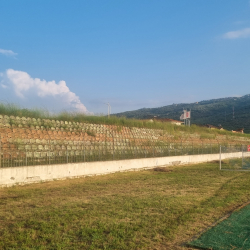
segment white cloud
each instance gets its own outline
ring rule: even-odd
[[[238,25],[242,25],[248,23],[248,21],[236,21],[234,22],[233,23],[233,24]]]
[[[1,87],[5,89],[7,88],[7,85],[3,84],[1,84]]]
[[[14,56],[19,55],[11,50],[8,50],[0,49],[0,54],[3,54],[7,56]]]
[[[233,31],[232,31],[225,33],[222,37],[226,39],[232,39],[243,38],[250,37],[250,28],[246,28],[244,29]]]
[[[6,83],[10,85],[14,90],[16,95],[21,98],[25,99],[36,96],[40,99],[47,98],[51,98],[54,100],[56,100],[59,105],[66,107],[70,109],[74,108],[73,109],[78,112],[89,113],[86,108],[81,102],[79,98],[75,93],[71,92],[67,86],[65,81],[60,81],[57,83],[54,81],[50,81],[42,80],[38,78],[32,78],[28,73],[21,71],[17,71],[12,69],[8,69],[4,75],[5,81],[5,85],[7,88]]]

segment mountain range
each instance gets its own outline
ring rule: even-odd
[[[114,114],[119,117],[123,117],[141,119],[146,119],[154,117],[161,118],[168,118],[178,120],[180,120],[180,117],[184,110],[191,110],[191,124],[203,125],[208,124],[212,125],[217,126],[221,125],[224,129],[231,130],[235,130],[240,128],[244,128],[244,133],[250,133],[250,94],[239,97],[231,97],[215,99],[207,100],[202,101],[193,103],[182,103],[169,105],[157,108],[144,108],[132,111],[128,111],[120,113]]]

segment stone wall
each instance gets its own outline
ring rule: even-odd
[[[7,152],[2,157],[8,158],[9,152],[23,152],[26,154],[29,152],[37,152],[41,158],[43,151],[47,156],[49,152],[57,152],[62,151],[73,152],[85,149],[88,153],[105,147],[105,151],[112,152],[116,151],[123,152],[128,150],[147,151],[153,147],[160,152],[162,146],[168,146],[169,148],[178,147],[185,147],[185,145],[192,145],[193,147],[201,145],[216,145],[228,143],[229,144],[250,144],[249,138],[236,136],[229,137],[224,135],[218,135],[212,139],[201,139],[200,134],[187,134],[183,132],[179,132],[179,134],[171,134],[163,130],[155,129],[128,127],[124,127],[112,125],[94,124],[53,120],[45,119],[40,119],[0,115],[0,131],[1,153]]]

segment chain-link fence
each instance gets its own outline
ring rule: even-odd
[[[239,145],[234,147],[230,146],[221,146],[220,151],[220,169],[223,170],[232,170],[245,171],[249,171],[250,169],[250,155],[249,146],[247,145]],[[226,157],[226,159],[222,158]]]
[[[121,145],[117,145],[110,143],[106,143],[95,145],[89,145],[82,141],[74,141],[70,144],[53,144],[53,141],[46,145],[20,144],[15,148],[11,150],[11,146],[7,147],[0,147],[0,167],[14,167],[23,166],[44,165],[53,164],[72,163],[81,162],[104,161],[128,159],[160,157],[184,155],[210,154],[219,153],[219,145],[215,144],[191,144],[179,142],[163,143],[160,145],[135,145],[131,144]]]

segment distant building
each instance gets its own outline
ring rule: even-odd
[[[202,125],[198,124],[196,124],[197,126],[204,127],[211,129],[213,129],[224,130],[222,126],[221,125],[217,126],[216,126],[209,124]]]
[[[177,120],[166,118],[158,118],[154,117],[154,118],[148,120],[148,121],[152,121],[153,123],[153,121],[166,122],[176,125],[180,125],[184,124],[184,122]]]
[[[220,124],[218,127],[219,130],[224,130],[224,129]]]
[[[219,128],[213,125],[207,124],[205,125],[207,128],[214,129],[219,129]]]
[[[221,125],[217,126],[212,125],[208,124],[204,125],[208,128],[213,129],[224,130],[222,126]]]
[[[242,133],[243,135],[244,131],[244,128],[239,128],[241,129],[233,130],[231,131],[234,133]]]

